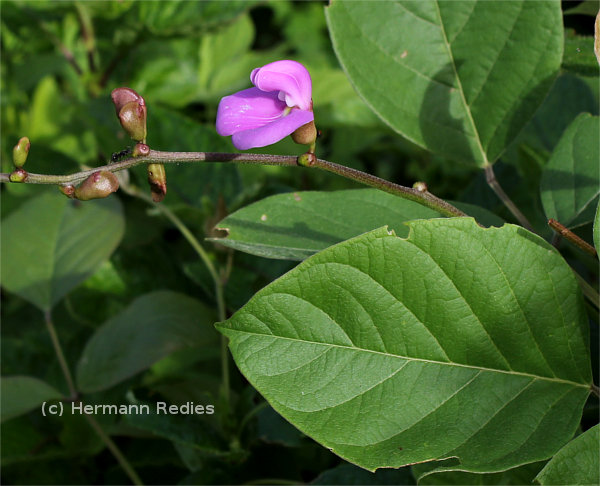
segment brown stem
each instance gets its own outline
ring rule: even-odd
[[[549,219],[548,224],[557,234],[563,237],[578,247],[592,256],[597,258],[598,257],[596,249],[585,241],[559,222],[554,219]]]

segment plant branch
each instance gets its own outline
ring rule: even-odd
[[[235,153],[195,152],[166,152],[150,150],[148,156],[133,157],[118,162],[68,175],[51,175],[28,173],[24,183],[65,185],[79,183],[97,171],[104,171],[115,172],[142,164],[151,163],[191,163],[206,162],[293,166],[299,166],[298,157],[261,154]],[[467,214],[443,200],[438,198],[423,188],[419,189],[402,186],[364,172],[321,159],[314,158],[307,166],[317,168],[334,173],[349,179],[413,201],[433,209],[446,216],[467,216]],[[0,173],[0,182],[10,182],[9,173]]]
[[[554,219],[549,219],[548,224],[557,234],[563,237],[578,247],[592,256],[597,258],[597,253],[596,249],[574,233],[566,227]]]
[[[593,384],[592,384],[590,388],[591,388],[591,392],[595,395],[600,398],[600,389],[597,385]]]
[[[70,395],[70,399],[73,400],[77,399],[78,393],[76,388],[66,360],[52,320],[51,312],[49,310],[44,312],[44,320],[52,342],[53,347],[69,389]]]
[[[86,413],[83,414],[88,421],[90,425],[101,439],[117,460],[134,485],[142,485],[144,484],[132,466],[114,442],[95,419],[94,417]]]
[[[521,212],[504,191],[498,182],[495,176],[492,164],[485,166],[486,181],[502,202],[511,212],[523,227],[533,232],[533,228],[531,224],[524,214]]]

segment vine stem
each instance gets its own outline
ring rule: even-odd
[[[114,442],[95,419],[94,417],[86,413],[83,414],[91,426],[111,452],[132,482],[136,485],[142,485],[144,484],[139,476]]]
[[[432,194],[422,184],[419,189],[402,186],[364,172],[321,159],[314,158],[309,164],[299,164],[297,156],[290,156],[244,153],[186,152],[167,152],[150,150],[149,155],[129,158],[118,162],[68,175],[51,175],[28,173],[24,183],[65,185],[80,183],[95,172],[102,171],[117,172],[137,165],[151,163],[191,163],[206,162],[293,166],[305,165],[334,173],[349,179],[413,201],[433,209],[446,216],[468,216],[464,212]],[[10,173],[0,173],[0,182],[10,182]]]
[[[198,240],[181,219],[166,206],[154,202],[151,197],[131,186],[122,187],[125,192],[144,201],[153,206],[167,218],[181,233],[204,263],[210,274],[215,286],[215,294],[217,302],[218,316],[219,322],[226,321],[226,311],[224,295],[223,281],[219,276],[217,271],[209,256]],[[223,389],[224,400],[229,408],[230,398],[229,358],[227,338],[222,334],[220,348]]]
[[[591,390],[593,394],[600,398],[600,389],[597,385],[593,384],[591,386]]]
[[[73,401],[78,399],[78,393],[76,388],[54,325],[52,319],[51,312],[48,310],[44,312],[44,318],[52,343],[53,347],[69,389],[71,395],[69,400]],[[94,430],[119,463],[132,482],[137,485],[143,485],[143,483],[131,465],[114,442],[104,431],[98,422],[90,415],[84,413],[84,415]]]
[[[495,176],[492,164],[485,166],[486,181],[501,201],[506,206],[521,225],[528,230],[534,232],[532,225],[527,218],[519,209],[508,196],[500,185]]]
[[[76,388],[65,357],[52,320],[51,312],[48,310],[44,312],[44,320],[52,342],[53,347],[63,374],[68,386],[70,394],[70,399],[73,400],[77,399],[78,393]]]

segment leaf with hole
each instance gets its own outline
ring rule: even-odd
[[[494,163],[531,117],[543,100],[560,68],[563,46],[563,31],[560,4],[556,2],[532,2],[528,0],[495,2],[483,1],[391,1],[381,2],[332,0],[326,12],[329,29],[336,55],[359,94],[387,124],[414,143],[455,160],[467,162],[482,167]]]
[[[592,379],[589,361],[588,325],[582,296],[571,270],[556,250],[542,239],[515,225],[484,229],[467,217],[411,221],[408,239],[399,238],[382,228],[333,246],[309,258],[258,293],[230,319],[216,326],[230,339],[230,349],[240,370],[276,411],[302,431],[343,458],[369,470],[427,461],[441,461],[439,471],[459,464],[462,471],[495,472],[551,457],[572,436],[579,422]]]
[[[438,212],[414,202],[374,189],[360,189],[328,192],[308,191],[274,195],[244,207],[223,219],[216,227],[227,232],[224,238],[215,238],[211,240],[234,249],[269,258],[301,260],[336,243],[386,225],[402,236],[408,235],[408,229],[403,223],[410,220],[443,217]],[[464,203],[453,203],[468,214],[476,217],[481,224],[502,226],[503,220],[482,208]]]

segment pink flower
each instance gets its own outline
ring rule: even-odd
[[[304,66],[296,61],[284,60],[274,62],[253,70],[250,76],[251,81],[256,87],[243,90],[222,99],[219,104],[216,123],[217,132],[223,136],[232,135],[232,142],[237,149],[242,150],[270,145],[293,133],[302,126],[314,120],[312,109],[312,85],[310,75]]]

